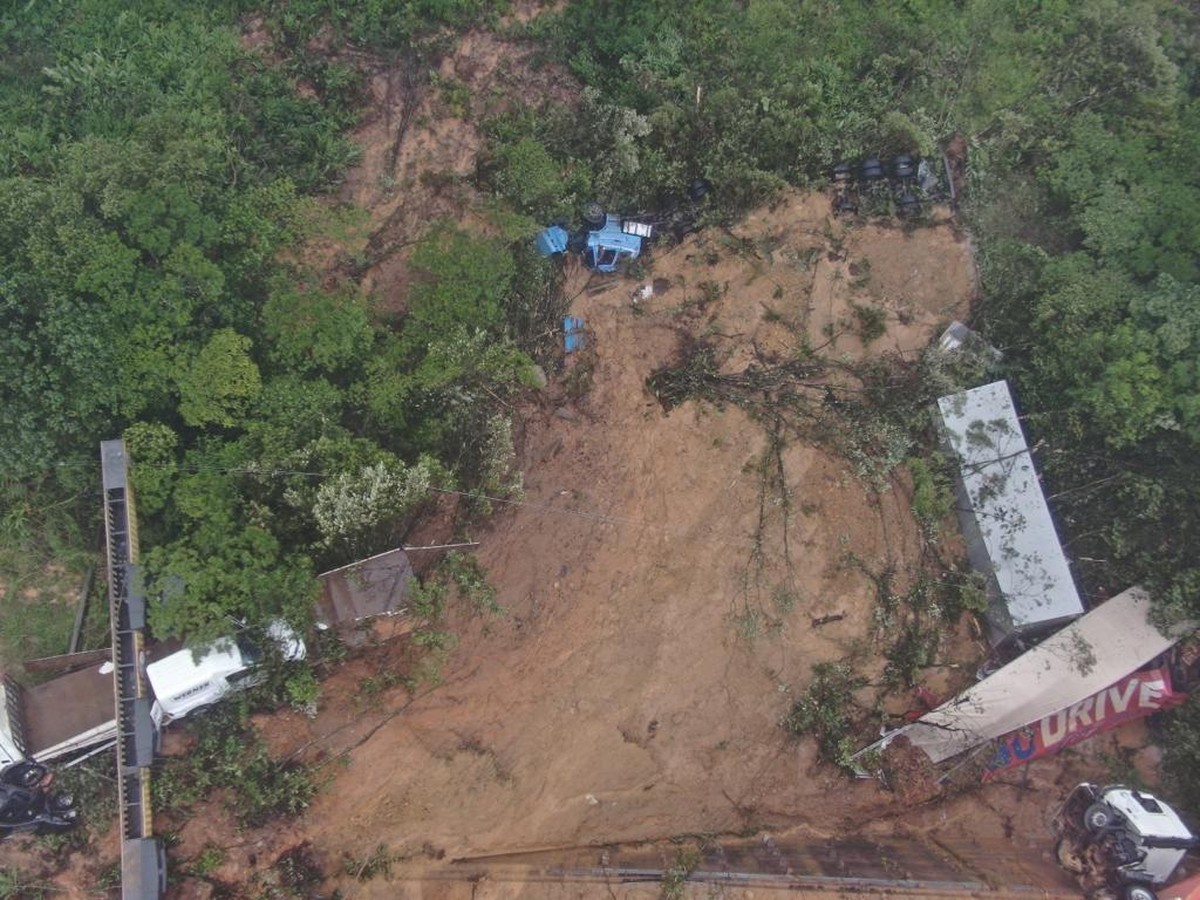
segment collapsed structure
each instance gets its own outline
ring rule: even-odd
[[[903,736],[937,765],[987,746],[992,750],[983,777],[1065,748],[1109,727],[1172,706],[1183,699],[1195,658],[1174,668],[1164,657],[1190,626],[1164,633],[1149,620],[1151,599],[1141,587],[1132,587],[1085,614],[1047,507],[1007,382],[998,381],[940,398],[937,405],[944,445],[959,464],[955,488],[958,516],[971,564],[985,578],[988,602],[984,617],[997,656],[1015,659],[950,700],[857,753],[857,760]],[[949,332],[942,338],[952,349],[962,336]]]

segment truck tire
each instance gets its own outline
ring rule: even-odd
[[[880,161],[873,157],[863,162],[860,168],[860,177],[865,181],[882,181],[886,176],[884,168]]]
[[[901,154],[893,158],[892,167],[893,177],[902,181],[910,179],[916,174],[916,164],[910,154]]]
[[[1108,805],[1102,802],[1097,802],[1089,806],[1084,813],[1083,820],[1085,827],[1091,832],[1099,832],[1113,823],[1114,817],[1112,810]]]
[[[1156,892],[1146,885],[1136,884],[1125,886],[1122,896],[1126,900],[1157,900],[1157,896]]]
[[[606,218],[605,212],[603,207],[598,201],[589,201],[584,204],[582,217],[586,230],[594,231],[600,229],[605,224]]]
[[[47,768],[38,763],[30,761],[26,761],[12,765],[4,771],[4,782],[10,784],[27,789],[35,789],[47,774]]]
[[[186,714],[187,718],[198,719],[210,715],[215,708],[215,704],[208,703],[196,707]]]
[[[57,794],[52,797],[50,805],[53,811],[60,813],[64,812],[73,808],[75,803],[74,798],[71,794],[65,793]]]

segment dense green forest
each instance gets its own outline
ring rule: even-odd
[[[377,314],[351,278],[332,283],[282,251],[311,236],[325,217],[316,205],[356,157],[346,134],[364,108],[364,59],[402,62],[425,77],[458,28],[491,21],[579,80],[578,105],[559,109],[538,98],[480,124],[490,141],[477,186],[530,221],[562,213],[593,195],[612,205],[647,208],[702,175],[716,184],[714,218],[732,218],[791,184],[821,183],[830,164],[869,153],[933,152],[957,134],[968,153],[964,214],[977,244],[983,291],[971,322],[1002,350],[1082,589],[1093,597],[1148,582],[1166,619],[1200,615],[1200,33],[1195,6],[1158,0],[910,0],[890,5],[851,0],[576,0],[525,25],[506,24],[486,0],[236,2],[196,4],[67,0],[8,9],[0,19],[0,284],[4,441],[0,448],[5,560],[37,560],[86,541],[96,517],[96,442],[123,433],[135,459],[147,567],[160,583],[182,585],[151,617],[158,634],[213,635],[227,615],[305,617],[311,572],[393,544],[438,490],[488,497],[516,489],[506,401],[528,383],[552,307],[535,303],[553,274],[521,245],[441,226],[413,255],[419,271],[400,322]],[[1167,750],[1182,789],[1200,809],[1199,706],[1177,715]],[[269,56],[243,46],[238,35],[255,14],[273,39]]]
[[[312,235],[321,210],[306,199],[330,189],[357,153],[345,133],[362,112],[362,70],[303,51],[270,62],[238,43],[242,10],[232,5],[182,10],[170,3],[81,2],[55,7],[33,4],[4,18],[0,170],[0,301],[3,305],[4,446],[0,453],[9,547],[33,559],[91,533],[81,523],[95,521],[97,441],[123,434],[133,458],[147,572],[169,597],[151,608],[155,633],[200,639],[228,629],[228,615],[257,623],[282,613],[303,622],[309,610],[315,567],[340,564],[393,545],[434,489],[500,493],[511,487],[509,423],[494,413],[529,374],[530,359],[506,338],[505,312],[518,268],[525,286],[547,277],[540,260],[514,257],[506,245],[449,231],[419,248],[414,262],[428,275],[407,299],[408,317],[399,329],[378,319],[354,283],[331,283],[280,252]],[[419,53],[434,53],[437,28],[474,6],[415,4],[382,35]],[[269,19],[282,49],[305,40],[294,3]]]

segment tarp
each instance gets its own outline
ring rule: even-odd
[[[1168,668],[1156,668],[1145,671],[1138,671],[1078,703],[1070,706],[999,738],[995,757],[982,775],[985,782],[1002,772],[1039,758],[1056,754],[1095,735],[1127,722],[1176,706],[1186,700],[1186,694],[1174,689]]]
[[[574,316],[565,316],[563,320],[564,340],[564,348],[566,353],[571,353],[584,348],[586,339],[585,325],[582,317]]]
[[[1172,646],[1186,629],[1173,636],[1164,635],[1148,621],[1150,598],[1141,587],[1132,587],[1097,607],[980,682],[909,725],[890,733],[867,750],[881,748],[901,733],[923,750],[937,764],[1080,702],[1145,665]]]

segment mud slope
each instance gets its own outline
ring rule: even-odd
[[[886,801],[872,785],[856,785],[813,763],[813,746],[790,740],[778,724],[815,661],[840,657],[869,634],[875,584],[845,561],[847,551],[905,572],[917,566],[921,544],[903,492],[871,490],[838,459],[800,442],[787,446],[783,458],[792,506],[785,552],[779,500],[759,497],[764,432],[738,408],[688,403],[667,414],[646,388],[646,376],[676,357],[683,332],[723,336],[733,368],[747,347],[771,345],[775,352],[825,340],[852,296],[884,307],[895,326],[870,351],[916,350],[968,297],[971,285],[969,253],[945,224],[912,231],[869,227],[829,241],[825,197],[797,194],[732,231],[697,236],[652,261],[657,294],[632,302],[640,282],[572,273],[573,311],[587,322],[589,350],[523,411],[525,500],[495,517],[478,552],[509,614],[502,619],[464,622],[465,636],[443,671],[444,683],[386,719],[410,697],[399,687],[353,717],[356,700],[335,700],[313,724],[292,720],[283,744],[345,749],[378,726],[333,772],[333,782],[287,840],[309,839],[330,862],[385,844],[393,854],[447,858],[703,832],[739,831],[765,822],[833,831]],[[873,259],[870,284],[837,274],[866,254]],[[865,352],[858,339],[842,334],[826,352],[856,356]],[[771,600],[784,587],[796,598],[789,611]],[[819,629],[811,620],[832,613],[845,617]],[[351,691],[344,681],[326,691]]]

